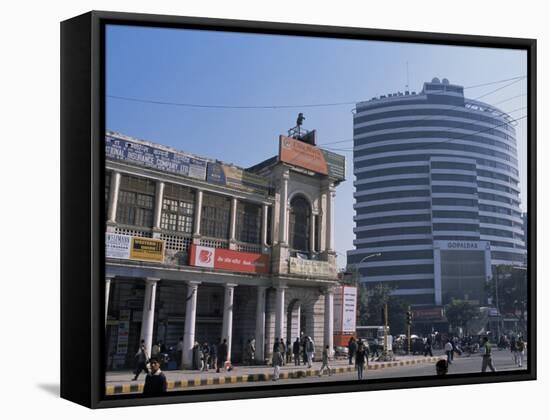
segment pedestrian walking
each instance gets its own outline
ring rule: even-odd
[[[521,336],[517,339],[517,340],[515,344],[515,358],[517,366],[521,368],[523,363],[525,348],[525,344]]]
[[[482,344],[480,348],[482,355],[482,370],[481,368],[482,373],[486,372],[488,367],[492,372],[497,372],[493,364],[492,357],[492,349],[487,337],[485,335],[482,339]]]
[[[282,358],[282,363],[283,367],[286,363],[285,360],[286,351],[286,347],[283,338],[281,338],[280,341],[279,351],[280,351]]]
[[[201,348],[198,342],[196,340],[192,349],[192,366],[193,370],[202,370],[202,355]]]
[[[329,364],[329,349],[330,349],[329,345],[326,345],[322,353],[322,363],[321,367],[319,371],[319,377],[321,377],[325,369],[328,371],[328,375],[332,377],[332,372],[330,367]]]
[[[355,355],[355,365],[357,370],[358,376],[358,380],[362,380],[364,375],[364,369],[366,364],[368,367],[368,352],[363,344],[359,344],[358,349]]]
[[[212,343],[209,347],[209,352],[211,368],[215,370],[217,370],[217,348],[218,346],[214,343]]]
[[[379,350],[379,343],[377,338],[376,337],[373,339],[373,343],[372,348],[373,346],[372,352],[372,356],[371,361],[373,361],[375,357],[380,357]]]
[[[243,360],[243,361],[245,365],[250,365],[252,362],[254,355],[251,339],[248,339],[245,348],[245,354]]]
[[[314,343],[310,336],[308,336],[306,342],[306,351],[308,368],[312,367],[313,356],[315,351],[314,344]]]
[[[165,376],[163,372],[161,371],[159,361],[154,358],[150,358],[150,372],[146,376],[142,396],[160,396],[166,393],[167,389],[167,381]]]
[[[279,351],[274,351],[272,355],[272,364],[274,368],[273,376],[272,381],[276,381],[279,379],[280,369],[283,363],[283,357]],[[279,346],[276,347],[279,348]]]
[[[453,347],[451,342],[450,339],[447,339],[447,341],[444,347],[445,352],[447,356],[447,362],[448,364],[452,364],[452,359]]]
[[[293,348],[292,344],[290,340],[287,340],[286,345],[286,363],[288,364],[292,362]]]
[[[140,346],[138,350],[135,355],[135,360],[136,368],[134,372],[135,376],[132,380],[135,382],[143,370],[146,374],[148,373],[147,364],[149,358],[145,346],[145,341],[142,339],[140,343]]]
[[[429,353],[430,357],[433,357],[432,346],[432,341],[430,336],[428,336],[426,340],[426,341],[424,349],[424,357],[426,357]]]
[[[218,347],[217,353],[218,355],[217,367],[216,372],[219,373],[220,371],[220,364],[223,369],[225,369],[226,361],[227,361],[228,353],[227,339],[222,339]]]
[[[295,367],[300,365],[300,353],[301,345],[299,337],[297,337],[295,342],[293,344],[292,351],[293,351]]]
[[[354,357],[357,350],[357,343],[354,337],[353,336],[349,339],[348,344],[348,353],[349,365],[352,365]]]
[[[207,342],[204,342],[203,347],[202,345],[201,351],[203,363],[202,370],[204,371],[208,371],[210,362],[210,356],[209,352],[210,350]]]
[[[308,337],[304,335],[303,331],[301,334],[301,340],[302,360],[304,365],[308,364],[307,363],[307,354],[306,350],[307,340]]]
[[[183,345],[183,337],[180,337],[178,343],[176,347],[176,355],[178,369],[182,367],[182,363]]]
[[[156,342],[152,347],[151,352],[151,359],[156,359],[160,361],[160,342]]]

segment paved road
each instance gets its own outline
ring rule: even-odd
[[[201,386],[200,389],[206,389],[244,387],[274,386],[287,384],[323,382],[333,382],[358,379],[355,373],[345,373],[336,375],[329,376],[325,374],[322,378],[316,377],[311,377],[273,381],[221,385]],[[365,380],[374,379],[415,377],[422,376],[435,376],[435,368],[434,364],[421,364],[417,365],[396,367],[379,370],[369,370],[365,376]],[[478,354],[474,354],[469,357],[465,356],[455,358],[449,369],[449,375],[463,373],[481,373],[481,369],[482,357]],[[518,370],[519,368],[515,365],[510,352],[505,350],[503,351],[493,350],[493,362],[497,371],[503,371]],[[526,359],[522,369],[526,369],[527,365]]]

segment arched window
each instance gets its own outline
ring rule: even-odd
[[[311,211],[309,203],[303,196],[296,196],[291,200],[290,207],[289,230],[289,245],[292,250],[302,252],[310,252],[310,241],[309,241],[311,217]]]

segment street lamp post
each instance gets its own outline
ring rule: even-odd
[[[370,258],[377,257],[382,255],[382,253],[374,253],[368,255],[364,257],[358,262],[353,265],[354,266],[353,275],[353,281],[354,285],[358,286],[359,284],[359,268],[358,266],[366,260]]]

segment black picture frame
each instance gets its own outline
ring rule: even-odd
[[[536,39],[525,39],[387,30],[172,16],[95,11],[61,22],[61,397],[91,408],[101,408],[189,402],[318,394],[515,381],[535,380],[537,371],[536,346],[536,61]],[[454,375],[439,379],[434,377],[388,379],[361,384],[349,382],[285,385],[273,389],[264,387],[220,389],[207,391],[195,390],[171,393],[166,397],[144,398],[133,396],[105,396],[104,391],[104,323],[104,284],[101,280],[105,269],[104,245],[105,241],[103,192],[104,188],[105,80],[105,25],[110,23],[158,27],[186,28],[235,32],[294,35],[448,45],[517,49],[527,51],[528,88],[527,159],[528,163],[527,180],[529,213],[527,238],[528,248],[528,327],[530,342],[528,349],[529,366],[526,371],[492,373],[484,375]]]

